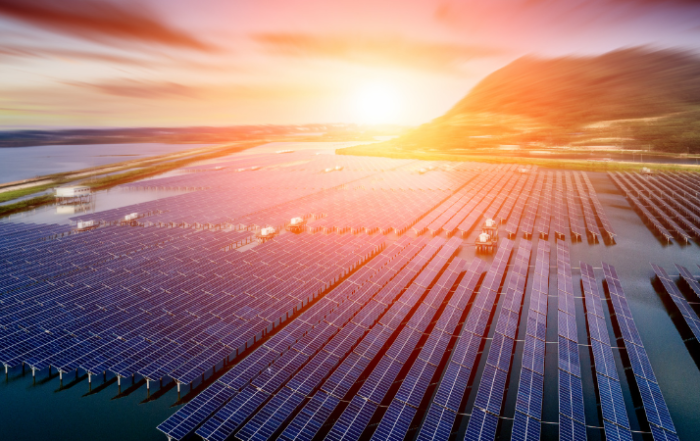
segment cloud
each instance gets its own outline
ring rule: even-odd
[[[266,33],[253,35],[252,39],[261,45],[269,53],[282,56],[301,58],[321,58],[341,60],[361,64],[407,67],[420,70],[457,71],[459,63],[472,59],[503,55],[506,51],[491,47],[415,41],[397,37],[371,37],[336,35],[326,36],[298,33]]]
[[[197,98],[201,95],[199,89],[173,82],[161,81],[143,81],[128,79],[119,79],[115,80],[94,83],[86,82],[62,82],[65,84],[108,95],[130,98],[154,99],[173,98]]]
[[[128,10],[124,6],[109,2],[92,0],[0,0],[0,15],[25,22],[41,28],[62,34],[96,40],[105,40],[138,43],[147,43],[192,50],[211,51],[214,47],[198,39],[186,32],[172,27],[162,22],[152,14],[142,9],[138,11]]]
[[[68,49],[54,48],[37,48],[26,46],[0,46],[0,59],[9,57],[14,58],[41,59],[62,59],[72,61],[86,61],[104,63],[109,63],[136,66],[146,66],[152,64],[152,62],[147,63],[146,61],[127,56],[112,54]]]

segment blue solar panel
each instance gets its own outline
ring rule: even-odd
[[[559,335],[565,337],[571,341],[577,341],[577,329],[575,317],[561,311],[558,311],[558,327]]]
[[[586,441],[587,438],[586,433],[586,428],[584,424],[578,421],[575,421],[565,416],[560,415],[559,424],[559,437],[560,441]]]
[[[546,315],[537,312],[533,310],[530,310],[528,315],[527,322],[527,333],[532,336],[542,341],[546,341],[546,330],[547,324],[546,319],[547,319]]]
[[[516,411],[537,419],[541,419],[541,413],[543,396],[544,378],[543,376],[528,369],[522,369],[518,389],[518,393],[516,401]]]
[[[422,441],[445,440],[449,439],[456,418],[456,414],[449,410],[437,405],[431,405],[424,420],[417,438],[418,441]]]
[[[594,353],[595,370],[600,373],[614,379],[618,379],[617,369],[612,351],[609,346],[602,343],[596,340],[591,340],[591,344],[593,355]]]
[[[454,363],[449,363],[436,392],[433,401],[438,404],[455,412],[459,411],[460,405],[467,387],[471,372],[470,369]]]
[[[312,441],[332,412],[340,404],[340,399],[328,394],[323,391],[318,391],[302,409],[299,414],[295,417],[280,435],[279,439],[287,441],[297,440]]]
[[[493,440],[496,434],[498,423],[498,418],[496,415],[477,409],[473,410],[465,436],[465,441],[478,441]]]
[[[541,340],[534,338],[531,336],[526,336],[523,352],[522,363],[523,367],[544,375],[544,366],[545,342]]]
[[[654,441],[679,441],[679,437],[674,433],[652,425],[650,428]]]
[[[596,375],[602,410],[603,418],[620,426],[629,428],[629,423],[626,411],[624,399],[619,381],[610,378],[600,374]]]
[[[417,408],[419,407],[425,393],[436,370],[436,367],[421,360],[417,360],[411,367],[411,369],[402,382],[400,387],[396,394],[395,399],[402,402]]]
[[[488,353],[487,362],[493,366],[498,368],[506,372],[509,370],[511,358],[515,342],[512,338],[506,337],[499,333],[495,333]]]
[[[375,431],[371,439],[379,441],[397,441],[404,440],[410,428],[411,423],[418,409],[406,404],[393,400],[387,409]]]
[[[378,405],[370,402],[358,396],[354,396],[347,408],[335,423],[330,431],[326,434],[325,438],[329,440],[359,440],[370,421],[378,406]]]
[[[558,372],[559,396],[559,410],[561,415],[581,423],[585,423],[584,400],[581,379],[560,369]]]
[[[566,338],[559,336],[558,339],[559,344],[558,347],[559,367],[564,370],[576,376],[580,377],[581,375],[580,369],[579,352],[578,344]]]
[[[507,373],[492,366],[488,363],[484,369],[474,405],[477,408],[486,410],[496,415],[500,414],[501,407],[503,399],[503,395],[505,388],[505,384],[507,380]]]
[[[272,438],[272,436],[281,426],[294,410],[298,406],[304,401],[305,396],[294,392],[287,388],[282,388],[257,414],[237,432],[236,438],[242,440],[264,440]]]
[[[642,399],[646,415],[649,423],[656,425],[674,433],[676,430],[658,384],[640,377],[635,377]]]
[[[603,266],[608,286],[615,286],[615,293],[612,297],[619,297],[618,301],[612,303],[623,335],[623,339],[642,400],[646,416],[649,423],[660,427],[671,433],[675,433],[676,430],[659,386],[656,381],[653,371],[630,311],[625,300],[625,295],[614,267],[604,262]],[[665,437],[666,432],[661,432],[660,436]],[[661,276],[666,278],[661,269]]]
[[[517,411],[515,414],[513,425],[511,440],[516,441],[540,441],[541,423],[538,419],[527,416]]]
[[[620,426],[608,421],[603,421],[605,430],[606,441],[632,441],[633,437],[630,429]]]

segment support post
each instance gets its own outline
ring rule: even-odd
[[[91,374],[92,376],[91,372],[88,372],[88,381],[90,385],[91,383]]]
[[[147,379],[146,378],[147,390],[150,390],[150,381],[151,380]]]

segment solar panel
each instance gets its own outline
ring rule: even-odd
[[[653,372],[648,358],[630,311],[625,303],[612,302],[618,322],[624,320],[627,336],[623,333],[623,342],[628,351],[629,356],[636,383],[639,389],[647,419],[650,425],[656,425],[671,433],[676,432],[671,416]],[[608,284],[615,287],[615,293],[612,297],[620,296],[620,300],[624,300],[625,295],[614,267],[604,262],[603,267]],[[666,278],[664,272],[659,267],[662,276]]]
[[[586,315],[588,320],[592,340],[594,336],[593,329],[597,329],[600,344],[595,346],[594,359],[596,371],[597,389],[603,414],[606,438],[613,439],[626,439],[627,435],[631,439],[630,427],[621,387],[616,370],[609,364],[613,357],[604,319],[590,311]],[[602,312],[601,299],[592,267],[582,261],[580,264],[582,281],[584,288],[584,294],[587,305],[593,305]]]

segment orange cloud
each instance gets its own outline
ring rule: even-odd
[[[186,32],[179,30],[159,21],[156,17],[142,10],[138,12],[125,9],[123,6],[108,2],[89,0],[0,0],[0,15],[19,20],[51,31],[73,36],[100,40],[123,41],[149,43],[194,50],[207,51],[214,50],[213,46],[203,42]]]
[[[127,79],[117,80],[94,83],[84,82],[64,82],[64,84],[78,87],[108,95],[131,98],[157,99],[166,98],[196,98],[200,95],[199,91],[195,88],[177,83],[164,81],[152,82],[142,81]]]
[[[333,36],[324,36],[296,33],[267,33],[252,35],[253,40],[263,46],[269,53],[283,56],[303,58],[324,58],[342,60],[355,63],[376,66],[392,66],[423,70],[453,71],[458,70],[458,64],[471,59],[498,56],[504,54],[503,50],[491,47],[415,41],[397,37],[365,37],[337,35]]]

